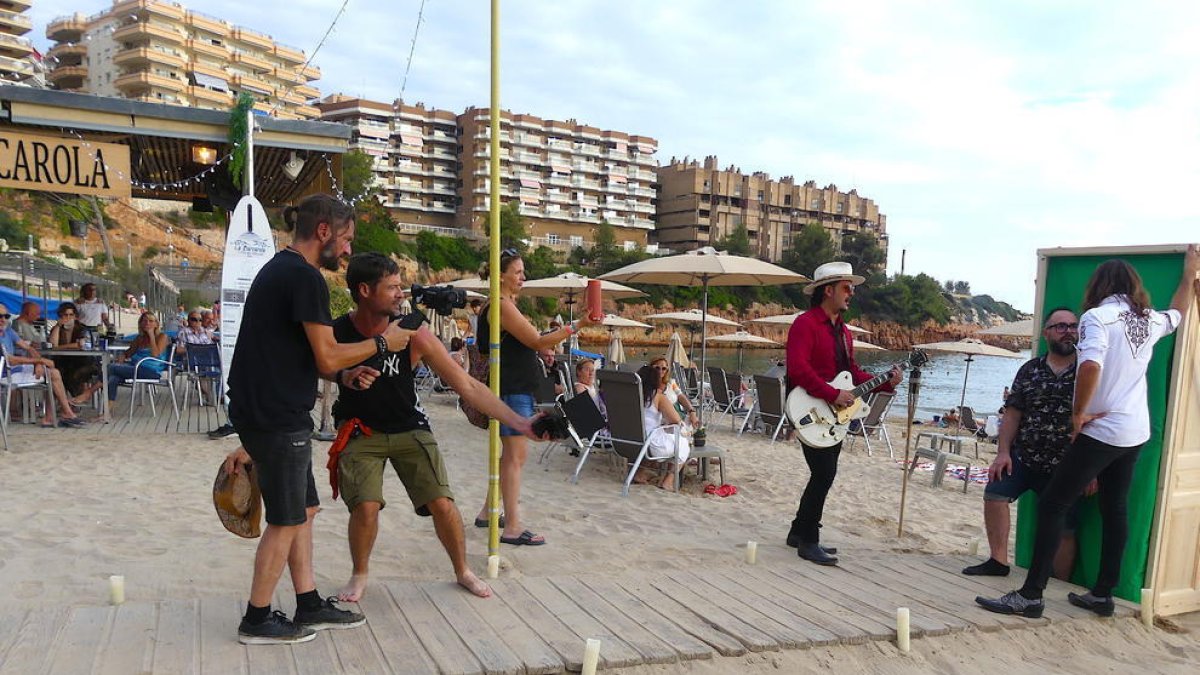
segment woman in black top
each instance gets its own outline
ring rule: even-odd
[[[501,322],[500,390],[501,399],[519,415],[530,418],[534,413],[534,392],[542,372],[537,356],[537,350],[557,345],[584,327],[593,323],[586,317],[542,336],[530,321],[522,315],[515,302],[525,279],[523,261],[516,250],[507,249],[501,253],[500,278],[501,300],[500,310]],[[500,472],[500,486],[504,509],[501,542],[516,545],[541,545],[546,542],[543,537],[521,527],[519,501],[521,472],[528,453],[528,441],[521,433],[502,424],[500,430],[502,449]],[[479,315],[476,341],[482,355],[488,355],[490,329],[488,309],[485,305]],[[488,504],[486,500],[475,521],[477,527],[487,527]],[[484,279],[490,278],[486,262],[479,276]]]

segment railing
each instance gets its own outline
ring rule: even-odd
[[[408,223],[396,222],[395,227],[398,234],[409,234],[414,235],[425,230],[442,236],[447,236],[475,240],[487,239],[484,234],[468,230],[413,223]]]

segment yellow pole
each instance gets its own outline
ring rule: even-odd
[[[490,53],[490,100],[489,123],[490,136],[489,245],[489,335],[485,337],[489,342],[490,387],[493,394],[499,395],[500,381],[500,249],[500,117],[499,94],[499,0],[491,0]],[[489,520],[488,557],[498,555],[500,534],[499,523],[501,495],[499,477],[501,451],[498,420],[492,419],[489,424],[488,488]],[[485,336],[476,336],[477,341]]]

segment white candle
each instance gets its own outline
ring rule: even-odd
[[[969,555],[973,556],[977,556],[979,553],[980,543],[979,539],[973,539],[969,546]]]
[[[498,578],[499,566],[499,555],[492,555],[488,557],[487,568],[487,578],[494,579]]]
[[[582,675],[595,675],[597,667],[601,643],[600,639],[592,639],[588,638],[586,642],[585,650],[581,670]]]
[[[748,541],[746,545],[745,558],[745,562],[752,565],[756,564],[757,544],[755,541]]]
[[[901,653],[907,654],[910,650],[910,608],[902,607],[897,609],[896,621],[897,623],[897,645]]]
[[[119,605],[124,603],[125,599],[125,593],[124,576],[120,575],[112,575],[110,578],[110,602],[114,605]]]
[[[1142,622],[1146,628],[1153,628],[1154,617],[1153,604],[1153,589],[1145,588],[1141,590],[1141,598],[1140,615]]]

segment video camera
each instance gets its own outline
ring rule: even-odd
[[[453,288],[448,286],[424,286],[414,284],[411,288],[411,298],[412,302],[433,310],[439,315],[444,316],[450,315],[453,309],[464,308],[467,302],[465,290]]]

